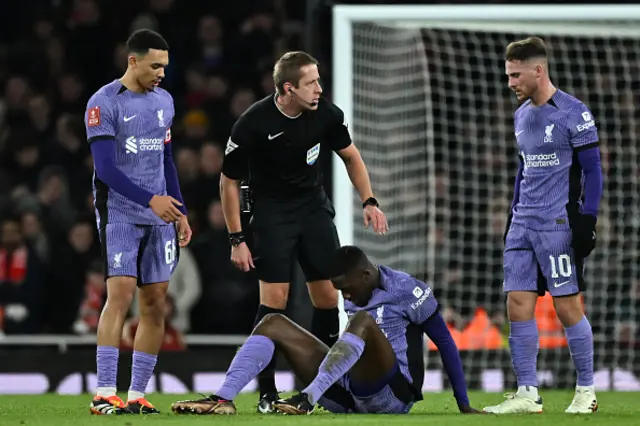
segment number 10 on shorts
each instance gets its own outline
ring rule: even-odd
[[[170,240],[165,242],[165,260],[167,265],[173,264],[176,258],[176,247],[175,240]]]
[[[572,268],[570,256],[566,254],[562,254],[556,257],[549,255],[550,264],[551,268],[552,278],[555,279],[559,278],[560,276],[565,277],[571,277],[572,273]]]

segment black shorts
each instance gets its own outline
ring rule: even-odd
[[[279,200],[263,198],[254,200],[251,228],[253,233],[253,243],[251,248],[258,277],[261,281],[274,283],[291,282],[296,261],[299,263],[307,281],[325,280],[330,278],[329,265],[332,255],[340,245],[336,228],[333,222],[335,211],[332,204],[323,190],[315,194],[291,200]]]

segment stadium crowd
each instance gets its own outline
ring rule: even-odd
[[[91,194],[92,162],[84,130],[83,118],[88,96],[103,85],[122,75],[127,65],[124,43],[133,29],[152,28],[164,35],[170,46],[170,64],[163,85],[174,96],[177,114],[172,129],[178,148],[174,155],[194,237],[190,247],[181,251],[181,260],[171,284],[173,307],[172,323],[182,332],[205,333],[246,333],[251,327],[257,304],[257,287],[251,278],[235,270],[229,263],[229,250],[218,190],[224,145],[235,119],[256,100],[273,91],[270,76],[273,60],[287,49],[299,48],[301,9],[295,4],[284,7],[284,2],[246,1],[208,5],[194,1],[154,0],[147,2],[77,0],[53,6],[53,2],[10,3],[6,16],[21,16],[30,22],[2,22],[0,80],[4,89],[0,102],[0,146],[2,170],[0,177],[0,207],[2,214],[0,266],[0,303],[5,334],[91,332],[95,329],[105,290]]]
[[[84,130],[83,117],[88,96],[103,85],[121,76],[127,66],[124,42],[130,32],[141,27],[160,31],[170,44],[170,62],[163,85],[175,98],[176,114],[172,132],[176,147],[174,155],[194,237],[189,247],[181,251],[180,262],[171,283],[167,317],[177,335],[181,333],[244,334],[250,331],[258,303],[256,278],[238,271],[229,263],[229,248],[218,188],[225,143],[235,119],[256,100],[274,91],[271,76],[273,62],[285,51],[303,48],[304,1],[270,1],[198,2],[194,0],[105,1],[85,0],[54,2],[35,0],[27,2],[8,2],[4,7],[5,16],[20,16],[24,19],[4,19],[0,29],[0,214],[0,330],[7,334],[60,333],[93,333],[106,292],[95,223],[91,185],[93,166]],[[438,295],[445,303],[445,316],[459,333],[458,342],[468,348],[503,347],[504,312],[501,291],[501,241],[511,182],[503,182],[502,192],[488,194],[487,217],[493,218],[486,240],[492,242],[494,263],[475,265],[453,264],[432,276]],[[633,343],[640,310],[640,279],[636,276],[624,280],[631,285],[614,291],[623,295],[625,316],[620,316],[619,336]],[[463,285],[496,290],[493,294],[480,293],[488,305],[465,310],[459,303]],[[463,223],[463,217],[441,217],[459,224],[462,232],[441,236],[444,240],[465,241],[469,228],[487,225]],[[608,241],[633,230],[622,228],[603,232],[605,247],[594,256],[607,256],[606,247],[621,249]],[[330,89],[330,54],[319,54],[325,89]],[[453,197],[460,188],[447,188],[446,182],[455,177],[442,170],[443,197]],[[628,220],[613,211],[601,226]],[[465,252],[472,259],[486,259],[487,255]],[[442,247],[452,251],[462,249],[444,241]],[[486,269],[468,278],[464,271]],[[473,343],[475,336],[490,336],[485,341]],[[609,200],[608,206],[625,204],[622,200]],[[443,107],[442,118],[456,113]],[[490,283],[473,278],[491,275]],[[604,129],[606,136],[615,136],[615,129]],[[508,131],[497,125],[498,138]],[[473,206],[458,206],[460,213]],[[135,328],[135,311],[130,326]],[[609,188],[616,195],[621,188]],[[448,105],[440,99],[435,105]]]

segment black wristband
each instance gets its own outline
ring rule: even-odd
[[[378,201],[373,197],[369,197],[362,205],[362,207],[363,209],[370,205],[372,206],[379,207]]]
[[[237,233],[233,233],[229,234],[229,241],[232,246],[237,246],[242,243],[245,242],[245,236],[243,232],[235,232]]]

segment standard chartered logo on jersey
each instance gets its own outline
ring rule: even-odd
[[[525,154],[521,151],[521,155],[524,160],[524,169],[533,168],[543,168],[556,166],[560,166],[560,160],[556,152],[544,154]]]
[[[128,154],[136,154],[140,151],[159,151],[164,149],[163,147],[165,138],[142,138],[138,139],[133,136],[126,138],[125,149]]]

